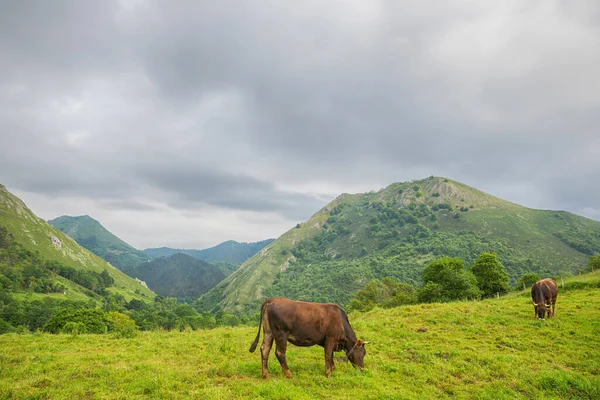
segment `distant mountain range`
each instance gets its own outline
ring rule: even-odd
[[[75,240],[82,246],[109,262],[116,267],[122,270],[129,267],[134,267],[143,262],[151,260],[153,257],[139,250],[128,244],[110,232],[96,220],[87,215],[82,216],[62,216],[48,221],[49,224],[60,230]]]
[[[458,257],[470,264],[481,252],[496,252],[513,283],[524,273],[536,272],[543,276],[570,275],[586,265],[591,254],[600,252],[600,223],[568,212],[530,209],[498,198],[456,181],[439,177],[432,177],[422,180],[392,184],[379,191],[360,194],[343,194],[315,214],[307,221],[291,229],[241,265],[239,269],[200,298],[197,304],[200,309],[245,312],[256,312],[265,297],[284,296],[299,300],[326,301],[347,304],[352,294],[371,280],[389,277],[419,286],[421,269],[433,259],[444,256]]]
[[[153,257],[166,257],[178,253],[182,253],[187,254],[197,259],[212,263],[218,263],[241,264],[248,259],[253,256],[269,244],[275,239],[268,239],[259,242],[243,243],[230,240],[213,247],[204,250],[184,249],[175,249],[167,247],[145,249],[144,252]]]
[[[84,216],[62,216],[49,221],[48,223],[71,237],[79,244],[110,263],[130,276],[144,281],[150,289],[163,296],[192,298],[200,296],[237,269],[240,264],[258,252],[274,239],[251,243],[240,243],[233,241],[228,241],[211,248],[203,250],[180,250],[166,247],[141,251],[128,244],[104,228],[100,222],[85,214]]]

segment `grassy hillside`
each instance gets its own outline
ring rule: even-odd
[[[500,199],[463,184],[445,178],[431,177],[423,180],[393,184],[377,192],[351,195],[343,194],[326,206],[307,221],[290,230],[246,262],[235,272],[199,300],[199,307],[207,309],[221,308],[230,311],[244,311],[255,308],[264,297],[280,296],[317,301],[331,301],[347,304],[352,293],[371,280],[389,276],[404,282],[419,285],[420,272],[426,263],[441,256],[459,257],[470,263],[482,252],[496,252],[514,284],[523,273],[536,272],[542,275],[569,275],[586,265],[589,255],[600,251],[600,223],[563,211],[547,211],[531,209]]]
[[[187,254],[197,259],[205,261],[212,264],[219,263],[224,263],[237,265],[241,264],[274,240],[275,239],[269,239],[258,242],[242,243],[230,240],[210,248],[201,250],[187,249],[175,249],[167,247],[145,249],[144,252],[153,257],[167,257],[176,253],[182,253]]]
[[[206,292],[213,287],[219,282],[225,278],[225,274],[217,267],[182,253],[176,253],[168,257],[162,257],[122,270],[130,276],[136,277],[146,282],[149,288],[158,294],[167,297],[190,298],[194,299]]]
[[[0,184],[0,225],[6,228],[14,237],[17,242],[28,250],[37,254],[42,260],[54,261],[77,270],[90,271],[102,273],[105,269],[114,280],[114,285],[106,289],[110,292],[122,295],[128,300],[133,298],[148,299],[155,297],[152,292],[138,282],[121,272],[110,264],[79,245],[71,238],[59,230],[51,226],[47,222],[33,214],[20,199],[10,193],[4,186]],[[66,299],[80,300],[83,293],[74,286],[67,292]]]
[[[96,220],[86,215],[73,217],[69,216],[62,216],[49,221],[48,223],[66,234],[73,239],[79,244],[113,265],[122,270],[126,267],[133,267],[143,262],[151,260],[153,258],[142,251],[136,249],[111,233],[107,230]]]
[[[288,346],[288,363],[294,378],[284,378],[272,349],[269,365],[272,379],[266,382],[261,375],[260,354],[246,351],[256,335],[256,327],[221,328],[208,331],[145,332],[132,339],[119,339],[104,335],[82,335],[12,334],[0,336],[0,398],[51,398],[55,399],[92,398],[220,399],[227,398],[313,399],[318,398],[345,399],[421,399],[425,398],[486,399],[594,399],[600,398],[600,352],[594,350],[600,347],[600,273],[567,279],[559,294],[555,318],[543,322],[534,320],[528,292],[514,293],[501,298],[476,302],[419,305],[349,314],[351,325],[361,338],[374,341],[367,349],[364,372],[355,371],[349,364],[338,364],[331,378],[325,378],[322,348]]]

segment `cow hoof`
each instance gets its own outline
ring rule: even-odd
[[[268,374],[263,374],[264,379],[266,380],[270,380],[270,375]]]
[[[326,371],[326,377],[329,378],[331,377],[331,371]]]
[[[293,376],[290,371],[285,371],[284,373],[287,378],[292,378]]]

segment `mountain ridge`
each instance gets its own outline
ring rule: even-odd
[[[97,220],[88,215],[74,216],[63,215],[48,221],[49,224],[62,231],[82,246],[110,263],[121,270],[126,267],[132,267],[141,263],[152,259],[152,257],[130,245],[109,231]]]
[[[112,265],[81,246],[73,239],[34,214],[21,199],[11,193],[4,185],[0,185],[0,224],[13,236],[15,241],[21,245],[27,250],[39,255],[41,259],[49,261],[56,261],[65,266],[76,270],[91,271],[99,274],[106,270],[114,280],[114,286],[106,288],[109,292],[122,295],[128,300],[134,298],[140,299],[144,298],[149,299],[154,298],[154,293],[141,284],[120,271]],[[66,298],[73,296],[77,299],[82,298],[74,293],[67,293]]]
[[[535,210],[504,200],[459,182],[441,177],[430,177],[420,180],[393,183],[377,191],[359,194],[341,194],[306,221],[289,230],[247,261],[235,272],[198,300],[199,308],[242,312],[256,307],[264,297],[283,296],[304,300],[347,302],[350,294],[369,280],[388,276],[415,285],[419,284],[420,271],[427,262],[442,255],[456,256],[471,262],[481,251],[497,252],[513,283],[523,271],[547,274],[571,274],[585,262],[588,255],[600,250],[600,223],[565,211]]]
[[[232,240],[228,240],[210,248],[198,250],[194,249],[176,249],[167,247],[153,248],[149,248],[142,251],[154,257],[158,257],[169,256],[176,253],[182,253],[187,254],[197,259],[212,263],[217,263],[221,262],[239,265],[276,239],[267,239],[256,242],[239,242]]]

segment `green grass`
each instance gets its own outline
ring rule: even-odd
[[[284,378],[273,351],[270,360],[271,381],[264,381],[261,375],[260,352],[249,353],[248,348],[256,333],[256,327],[222,328],[208,331],[146,332],[128,340],[104,335],[83,335],[77,336],[37,334],[0,336],[0,398],[31,399],[91,398],[122,399],[227,399],[231,398],[306,399],[323,398],[356,399],[413,399],[436,398],[477,399],[598,399],[600,393],[600,273],[566,279],[558,297],[556,318],[534,322],[529,292],[513,293],[502,298],[477,302],[420,305],[350,314],[350,321],[360,338],[375,342],[368,346],[364,372],[355,371],[349,364],[339,364],[329,380],[324,374],[323,349],[317,346],[305,348],[288,345],[288,363],[295,378]]]

